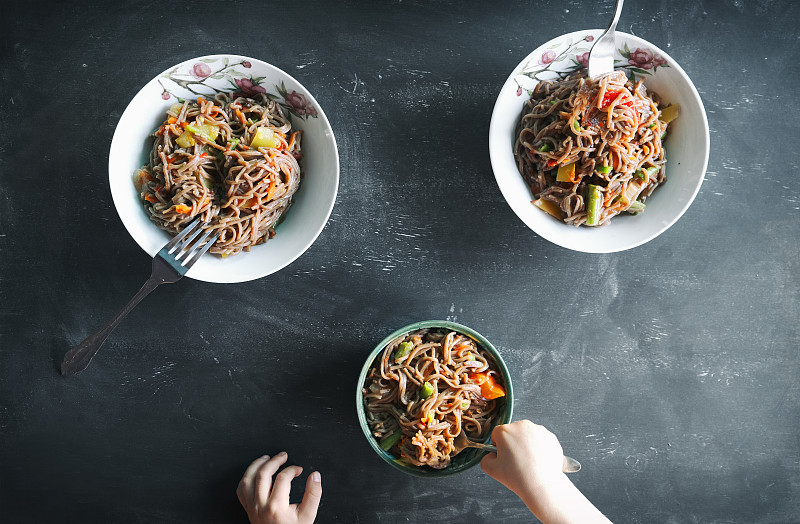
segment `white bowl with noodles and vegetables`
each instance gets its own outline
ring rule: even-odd
[[[109,182],[115,206],[130,235],[152,257],[175,235],[198,217],[220,235],[214,246],[188,271],[187,276],[202,281],[223,283],[242,282],[264,277],[288,265],[308,249],[326,225],[334,204],[339,183],[339,160],[335,137],[325,114],[313,96],[296,79],[268,63],[249,57],[225,54],[197,57],[172,66],[148,82],[133,98],[121,116],[113,137],[109,157]]]
[[[513,409],[513,389],[509,372],[502,358],[491,342],[473,329],[453,322],[436,320],[418,322],[399,329],[384,338],[368,356],[359,377],[356,390],[356,407],[360,426],[370,446],[383,461],[395,468],[408,474],[421,477],[439,477],[457,474],[479,464],[486,451],[473,448],[454,453],[454,439],[463,430],[470,440],[489,443],[493,427],[511,421]]]
[[[513,211],[534,232],[557,245],[580,252],[607,253],[622,251],[644,244],[664,232],[684,214],[699,191],[708,163],[710,142],[708,124],[702,101],[687,74],[667,53],[643,39],[626,33],[616,32],[615,73],[601,79],[585,79],[585,67],[592,44],[603,30],[583,30],[559,36],[537,48],[517,66],[504,84],[495,104],[489,131],[490,158],[498,186]]]

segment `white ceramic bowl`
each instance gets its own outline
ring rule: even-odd
[[[135,96],[122,115],[113,136],[109,157],[109,179],[113,200],[122,221],[133,238],[149,255],[154,256],[171,237],[156,227],[148,218],[133,182],[133,173],[148,162],[152,141],[151,134],[164,121],[167,108],[179,100],[211,95],[218,91],[250,94],[265,93],[272,95],[290,114],[293,126],[304,131],[302,145],[303,157],[300,161],[304,177],[283,222],[279,226],[273,239],[246,252],[227,258],[206,254],[187,273],[188,277],[208,282],[228,283],[248,281],[274,273],[289,264],[307,250],[325,226],[333,207],[338,189],[339,161],[335,137],[326,116],[312,95],[298,82],[282,70],[257,59],[228,54],[198,57],[173,66],[151,80]]]
[[[621,32],[616,32],[615,68],[643,77],[647,89],[658,94],[665,105],[676,103],[681,105],[681,115],[670,126],[670,133],[665,142],[667,181],[648,198],[645,211],[638,215],[623,214],[613,218],[608,225],[594,228],[566,225],[531,204],[532,194],[517,168],[513,153],[515,130],[529,91],[541,80],[558,78],[578,68],[602,30],[583,30],[559,36],[536,49],[518,65],[502,87],[493,111],[489,134],[490,157],[496,180],[506,201],[525,224],[542,237],[560,246],[580,252],[607,253],[626,250],[652,240],[676,222],[688,208],[698,192],[704,177],[709,155],[709,130],[703,104],[692,82],[680,66],[662,50],[641,38]]]

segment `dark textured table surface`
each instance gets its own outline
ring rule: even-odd
[[[499,88],[516,64],[538,45],[564,32],[605,26],[614,2],[239,2],[202,0],[179,6],[164,2],[5,3],[0,30],[0,521],[12,523],[244,522],[233,490],[251,459],[286,448],[295,463],[322,471],[324,494],[318,522],[371,523],[426,522],[525,522],[532,518],[518,498],[477,469],[447,480],[427,481],[402,475],[376,458],[359,429],[354,408],[355,380],[366,355],[388,332],[419,319],[451,319],[473,327],[493,341],[510,366],[516,392],[515,418],[530,418],[551,428],[585,468],[572,479],[615,522],[783,523],[800,521],[800,367],[798,360],[800,194],[797,93],[800,4],[788,1],[627,1],[619,27],[667,50],[692,77],[707,110],[712,139],[710,162],[700,193],[684,217],[658,238],[632,251],[607,255],[575,254],[537,237],[509,210],[494,180],[486,148],[489,119]],[[108,151],[115,124],[140,86],[169,66],[195,56],[222,52],[258,57],[289,72],[313,93],[331,120],[341,155],[341,184],[331,220],[305,255],[278,273],[250,283],[217,286],[188,279],[156,290],[118,327],[88,371],[67,379],[56,370],[65,351],[110,319],[149,275],[149,258],[127,234],[113,206],[108,184]]]

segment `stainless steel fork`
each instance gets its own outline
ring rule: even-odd
[[[61,374],[67,376],[84,370],[110,334],[124,317],[146,296],[161,284],[177,282],[217,240],[219,234],[209,238],[213,231],[207,230],[198,238],[203,231],[204,222],[197,218],[160,250],[153,259],[151,276],[125,307],[103,327],[67,352],[61,364]]]
[[[607,29],[595,42],[590,51],[588,58],[588,77],[596,79],[614,71],[615,35],[615,29],[620,17],[624,0],[616,0],[614,15]]]

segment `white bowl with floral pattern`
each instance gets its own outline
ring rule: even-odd
[[[263,93],[281,105],[295,128],[303,130],[301,166],[304,178],[283,221],[277,228],[275,237],[249,251],[227,258],[206,254],[188,271],[187,276],[202,281],[223,283],[244,282],[269,275],[288,265],[308,249],[323,229],[331,213],[338,189],[339,175],[339,160],[336,142],[330,123],[316,100],[299,82],[283,71],[263,61],[243,56],[223,54],[193,58],[169,68],[148,82],[131,101],[121,116],[113,137],[109,157],[109,182],[115,206],[125,226],[133,238],[149,255],[154,256],[170,239],[169,235],[155,226],[148,218],[133,182],[134,173],[148,162],[152,143],[151,135],[165,119],[167,110],[173,103],[202,96],[208,97],[220,92],[254,95]]]
[[[681,217],[695,198],[703,180],[708,162],[710,143],[708,124],[703,104],[692,82],[680,66],[666,53],[654,45],[638,37],[620,32],[616,33],[615,69],[623,69],[629,77],[643,78],[647,89],[660,95],[663,105],[678,103],[681,108],[680,117],[670,124],[670,132],[664,144],[667,159],[666,170],[667,180],[647,200],[646,209],[641,214],[616,216],[604,227],[569,226],[532,205],[531,191],[519,172],[513,153],[517,127],[525,101],[530,97],[528,93],[540,81],[562,78],[585,65],[592,42],[602,34],[602,30],[583,30],[559,36],[538,47],[518,65],[503,85],[494,108],[489,131],[490,158],[497,183],[506,201],[522,221],[538,235],[558,245],[576,251],[592,253],[608,253],[626,250],[648,242],[665,231]]]

